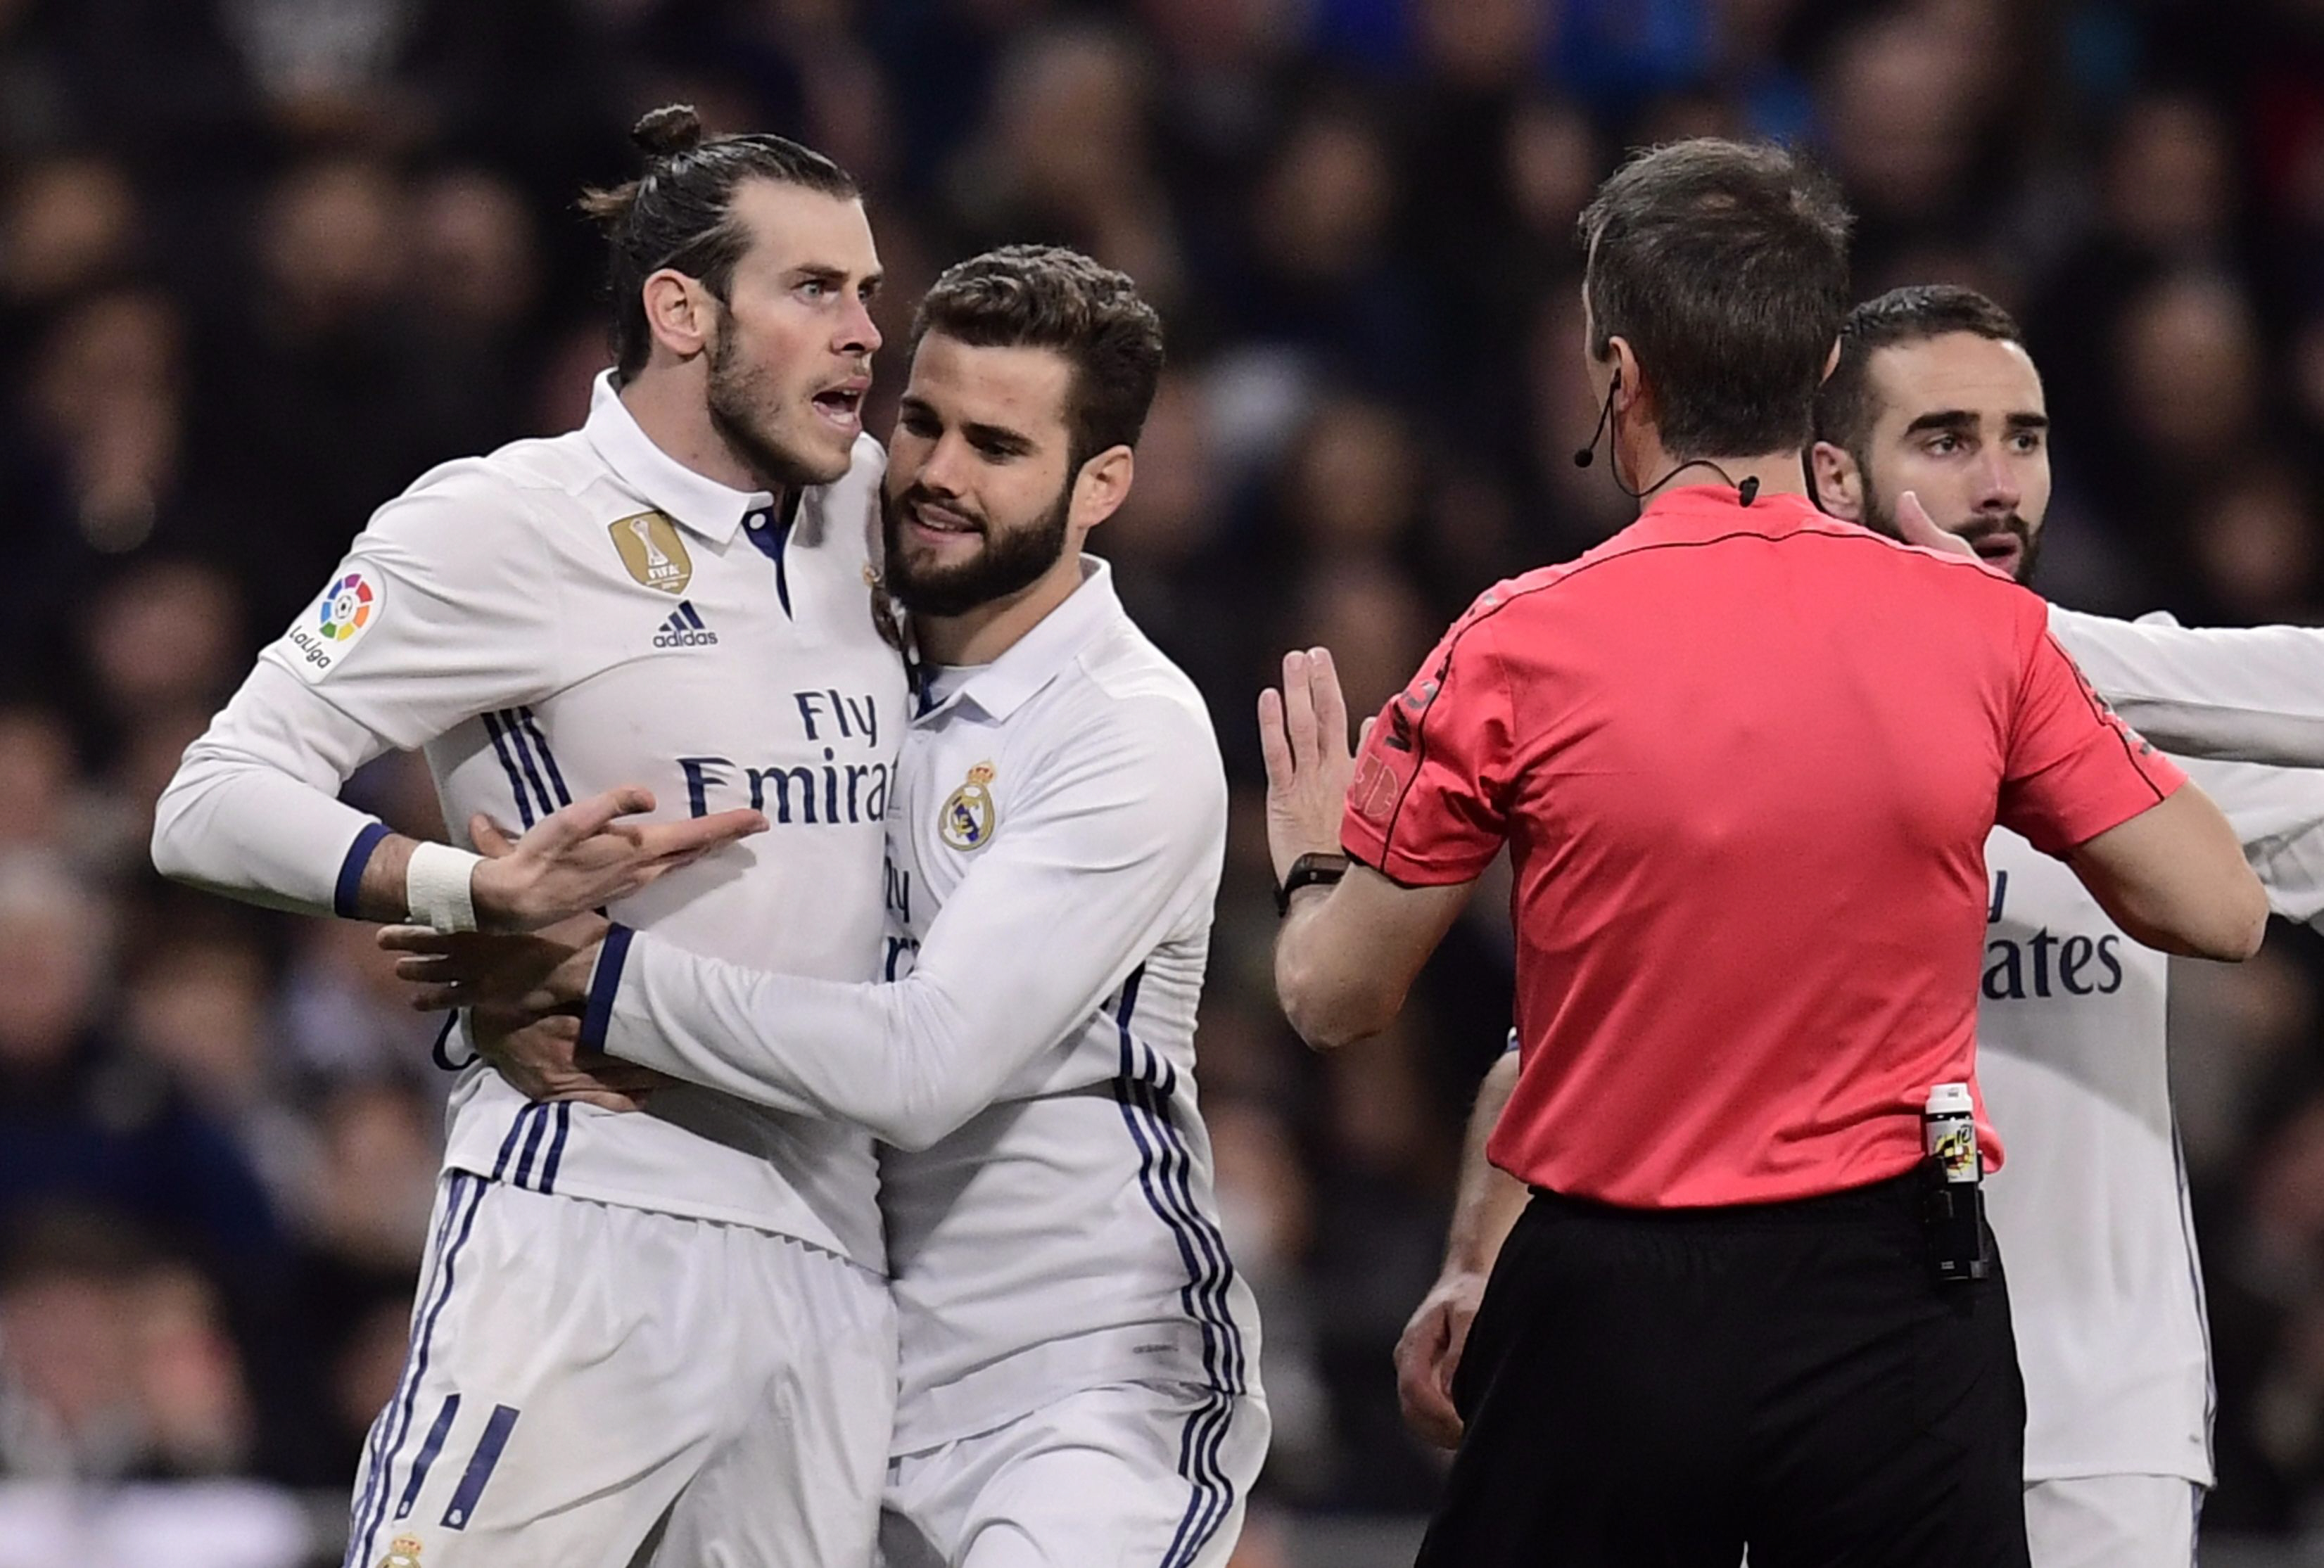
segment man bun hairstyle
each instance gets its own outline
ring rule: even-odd
[[[733,268],[747,247],[749,235],[732,216],[733,195],[748,180],[764,180],[812,190],[841,200],[859,198],[861,191],[853,178],[829,158],[788,138],[764,134],[705,137],[699,115],[690,105],[671,105],[654,109],[638,120],[630,135],[647,158],[641,175],[613,188],[585,189],[578,205],[609,240],[608,286],[613,307],[613,337],[619,376],[626,380],[645,366],[652,346],[641,295],[643,281],[655,272],[669,268],[696,278],[721,302],[727,300]]]
[[[1840,355],[1818,392],[1814,406],[1814,438],[1839,447],[1863,463],[1879,414],[1869,376],[1870,359],[1881,349],[1963,332],[1994,341],[2024,344],[2023,335],[2013,316],[1987,296],[1964,285],[1933,284],[1900,287],[1856,306],[1845,318],[1840,332]]]
[[[696,111],[689,105],[668,105],[648,112],[632,127],[631,138],[650,159],[667,159],[694,149],[701,142],[703,127]]]
[[[1601,186],[1579,219],[1594,356],[1604,358],[1615,336],[1628,340],[1651,389],[1657,434],[1673,458],[1740,457],[1801,448],[1810,438],[1812,401],[1847,305],[1849,213],[1831,179],[1799,154],[1776,145],[1699,137],[1637,152]]]
[[[974,347],[1039,347],[1061,354],[1074,367],[1066,415],[1070,443],[1069,475],[1076,475],[1090,458],[1116,446],[1136,447],[1165,363],[1160,317],[1138,293],[1132,279],[1071,249],[1043,245],[1013,245],[981,254],[947,268],[930,289],[916,311],[911,331],[913,348],[932,330]]]

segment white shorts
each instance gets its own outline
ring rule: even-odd
[[[355,1494],[346,1568],[624,1568],[656,1562],[697,1568],[850,1568],[871,1561],[897,1386],[894,1315],[883,1281],[835,1254],[755,1229],[535,1193],[456,1170],[442,1177],[402,1381],[370,1434]]]
[[[2190,1568],[2195,1560],[2197,1527],[2203,1489],[2182,1477],[2146,1474],[2115,1474],[2027,1482],[2024,1494],[2032,1568]]]
[[[1248,1494],[1263,1463],[1271,1425],[1263,1400],[1183,1387],[1131,1384],[1080,1390],[995,1430],[891,1461],[880,1537],[885,1568],[1215,1568],[1228,1561],[1241,1530]]]

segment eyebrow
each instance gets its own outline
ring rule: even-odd
[[[792,284],[817,282],[835,287],[844,285],[849,275],[844,268],[823,263],[809,263],[792,268],[788,274],[788,280]],[[867,291],[876,291],[884,281],[884,272],[873,272],[863,275],[861,285]]]
[[[1029,438],[1008,427],[973,421],[962,421],[958,428],[973,444],[1012,456],[1028,456],[1036,450],[1036,445]],[[924,398],[908,393],[899,399],[899,416],[926,419],[942,424],[942,418]]]
[[[1035,443],[1026,436],[1007,427],[976,422],[963,422],[962,430],[974,444],[1014,456],[1028,456],[1035,450]]]
[[[1909,421],[1903,433],[1907,437],[1927,431],[1957,431],[1975,429],[1980,417],[1971,410],[1933,410]],[[2048,429],[2051,421],[2046,414],[2021,410],[2005,416],[2005,428],[2014,430],[2039,430]]]

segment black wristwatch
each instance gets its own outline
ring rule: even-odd
[[[1287,914],[1291,895],[1304,887],[1317,884],[1327,885],[1338,882],[1345,876],[1351,858],[1341,853],[1306,853],[1296,858],[1276,891],[1276,900],[1279,918]]]

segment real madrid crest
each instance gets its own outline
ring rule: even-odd
[[[941,807],[937,831],[945,844],[964,853],[982,847],[997,831],[997,808],[990,788],[996,770],[988,761],[970,767],[964,783],[954,790]]]
[[[421,1568],[420,1562],[422,1545],[418,1539],[409,1536],[398,1536],[391,1541],[387,1554],[382,1558],[376,1568]]]

